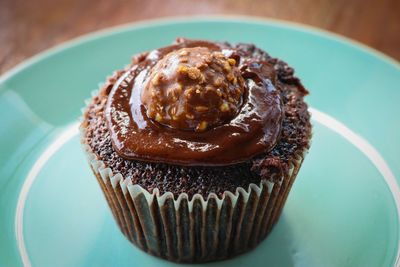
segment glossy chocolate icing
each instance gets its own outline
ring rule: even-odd
[[[249,53],[232,48],[226,44],[180,39],[176,44],[137,56],[132,66],[115,84],[109,95],[105,111],[105,115],[114,149],[122,158],[154,162],[160,162],[179,165],[229,165],[245,161],[259,154],[270,151],[276,143],[279,135],[283,116],[283,109],[279,91],[275,88],[276,74],[273,66],[265,61],[252,58]],[[181,129],[162,124],[147,116],[146,106],[142,101],[143,90],[153,67],[169,53],[184,48],[195,48],[204,47],[212,51],[219,51],[229,58],[235,59],[238,68],[244,80],[244,91],[242,95],[240,110],[230,120],[201,132]]]

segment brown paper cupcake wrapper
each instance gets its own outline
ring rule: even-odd
[[[134,244],[143,250],[153,255],[177,262],[204,262],[225,259],[242,253],[254,247],[265,238],[279,218],[306,151],[297,155],[295,160],[289,163],[290,169],[279,182],[262,181],[259,185],[251,184],[247,189],[240,187],[234,192],[225,191],[220,199],[215,193],[210,193],[205,200],[201,194],[195,194],[191,200],[185,192],[175,197],[170,191],[161,195],[157,188],[151,193],[137,184],[132,184],[131,179],[126,179],[119,173],[115,173],[100,160],[96,156],[82,138],[82,143],[86,152],[91,167],[97,179],[114,216],[123,234]],[[83,138],[86,129],[81,128]]]

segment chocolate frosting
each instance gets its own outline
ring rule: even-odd
[[[134,63],[114,85],[109,95],[105,111],[105,115],[114,149],[122,158],[154,162],[160,162],[179,165],[228,165],[243,162],[257,155],[270,151],[276,143],[280,132],[283,115],[283,109],[279,92],[276,88],[276,73],[272,65],[260,59],[252,58],[251,54],[231,47],[225,44],[191,40],[179,39],[176,44],[143,54],[134,59]],[[175,51],[186,48],[199,48],[207,48],[211,52],[221,53],[228,59],[234,59],[240,77],[244,82],[240,97],[239,105],[236,112],[228,120],[224,118],[203,131],[196,131],[198,128],[188,128],[174,127],[182,124],[163,123],[155,117],[149,115],[148,109],[154,102],[147,97],[142,97],[147,94],[146,90],[154,66],[164,58]],[[184,121],[186,126],[193,121]],[[169,106],[172,102],[161,102]]]

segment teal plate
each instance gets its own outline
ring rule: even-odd
[[[206,264],[212,266],[399,266],[399,225],[400,131],[400,68],[398,63],[366,47],[322,31],[284,22],[259,20],[246,18],[198,18],[155,21],[116,28],[84,37],[46,52],[29,60],[3,76],[0,81],[0,266],[175,266],[175,264],[148,255],[133,246],[122,236],[112,218],[96,180],[91,173],[79,144],[77,122],[83,102],[105,77],[128,63],[132,54],[169,44],[176,36],[254,43],[270,53],[290,63],[311,93],[307,98],[313,117],[313,144],[290,195],[282,216],[270,236],[253,251],[228,261]]]

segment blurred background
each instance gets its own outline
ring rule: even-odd
[[[136,0],[132,1],[120,0],[27,0],[0,0],[0,74],[27,58],[54,45],[86,33],[115,25],[149,19],[176,16],[209,15],[244,15],[280,19],[301,23],[321,28],[338,33],[366,44],[400,61],[400,0],[289,0],[285,1],[275,0],[195,0],[189,1],[167,0]]]

